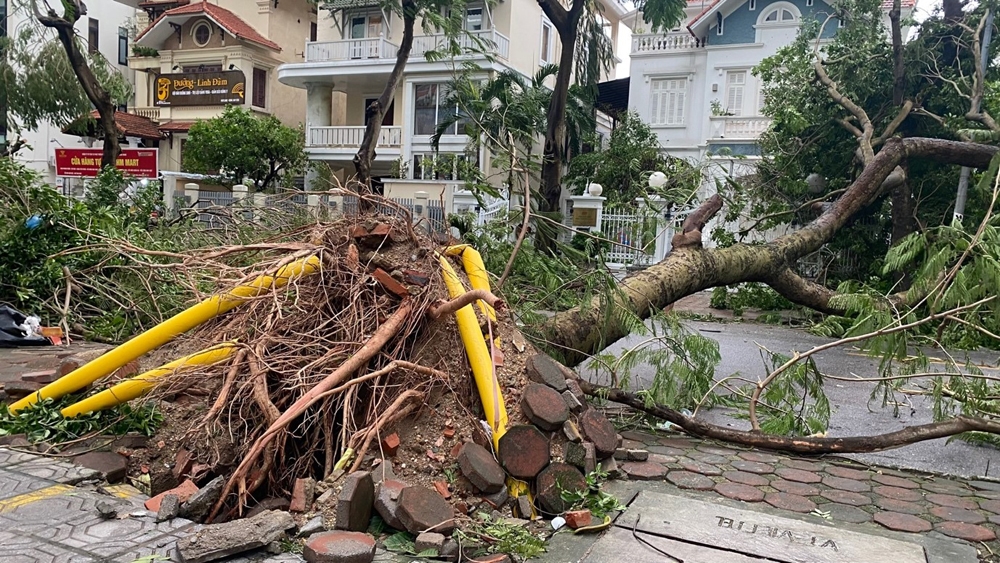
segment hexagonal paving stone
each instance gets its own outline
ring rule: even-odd
[[[845,478],[827,475],[822,478],[822,483],[832,488],[858,493],[870,491],[871,486],[866,482]]]
[[[873,490],[874,493],[884,497],[902,501],[914,502],[919,501],[923,498],[923,496],[920,491],[916,490],[889,486],[876,486]]]
[[[723,477],[733,482],[751,486],[765,486],[770,482],[765,478],[757,474],[739,471],[727,471],[723,473]]]
[[[936,506],[928,511],[933,515],[944,520],[974,524],[983,523],[986,519],[982,514],[976,511],[950,507],[940,506]]]
[[[959,522],[941,522],[933,526],[936,530],[946,535],[966,540],[972,542],[984,542],[996,539],[994,532],[982,526]]]
[[[705,490],[709,490],[713,489],[716,483],[711,479],[699,474],[686,471],[676,470],[667,473],[667,480],[679,488],[684,489]]]
[[[881,484],[893,487],[908,489],[915,489],[920,488],[918,484],[910,480],[886,474],[872,474],[871,479]]]
[[[821,463],[796,459],[784,459],[781,463],[787,467],[788,467],[805,471],[821,471],[825,467]]]
[[[775,474],[786,480],[803,483],[818,483],[821,481],[821,477],[816,473],[809,471],[799,469],[782,467],[775,470]]]
[[[871,499],[867,496],[859,493],[834,489],[829,490],[825,490],[820,493],[823,497],[835,502],[855,506],[863,506],[871,503]]]
[[[766,463],[749,460],[735,460],[729,463],[735,469],[747,472],[761,474],[768,474],[772,473],[776,470],[773,466]]]
[[[925,500],[941,506],[965,509],[968,510],[974,510],[978,508],[976,501],[970,498],[965,498],[952,495],[934,493],[925,495]]]
[[[804,496],[814,496],[819,494],[819,489],[811,485],[778,479],[770,482],[770,486],[778,490],[779,491]]]
[[[931,530],[932,526],[929,522],[921,518],[912,515],[886,511],[876,513],[873,517],[874,521],[887,528],[892,530],[915,533],[924,532]]]
[[[117,563],[132,563],[142,558],[157,556],[165,559],[152,559],[152,561],[168,560],[173,561],[181,561],[176,549],[176,542],[189,534],[194,527],[184,528],[168,534],[163,535],[138,546],[132,546],[127,550],[112,556],[108,559]],[[236,563],[240,558],[227,558],[225,563]]]
[[[644,462],[629,462],[623,463],[620,467],[630,478],[638,480],[658,480],[663,478],[667,473],[667,468],[658,463],[646,461]]]
[[[689,440],[681,438],[661,438],[657,440],[660,445],[673,448],[678,448],[682,450],[686,450],[695,446],[695,443]]]
[[[982,509],[986,510],[995,514],[1000,514],[1000,500],[980,500],[979,505]]]
[[[721,465],[728,462],[728,458],[715,454],[706,453],[699,451],[687,452],[686,456],[691,459],[704,463],[709,464]]]
[[[658,454],[668,456],[678,457],[685,454],[685,450],[666,446],[651,445],[645,448],[652,454]]]
[[[87,479],[100,477],[100,472],[95,470],[82,467],[66,462],[44,458],[38,458],[20,463],[12,469],[18,472],[59,483],[72,485]]]
[[[820,510],[828,512],[833,522],[839,522],[860,523],[869,522],[873,519],[871,514],[857,507],[831,502],[821,506]]]
[[[736,455],[737,451],[729,448],[702,443],[697,446],[697,449],[705,453],[723,456],[729,456]]]
[[[915,515],[921,514],[926,511],[926,507],[917,503],[905,501],[884,497],[876,496],[873,503],[878,507],[884,510]]]
[[[973,480],[966,483],[975,489],[982,491],[987,491],[1000,492],[1000,482],[996,482],[980,480]]]
[[[777,492],[779,493],[768,493],[763,500],[769,504],[780,509],[803,513],[807,513],[811,512],[817,508],[816,504],[811,500],[802,496],[789,493]]]
[[[97,561],[96,557],[92,558],[87,556],[58,546],[47,544],[25,535],[0,532],[0,561],[7,563],[81,563]]]
[[[847,479],[851,479],[859,481],[867,481],[870,475],[869,472],[835,465],[826,467],[825,472],[833,476]]]
[[[945,480],[939,481],[932,481],[928,480],[921,483],[921,488],[933,493],[954,495],[959,496],[965,496],[974,494],[974,491],[959,483]]]
[[[632,440],[646,444],[653,444],[657,443],[658,439],[656,436],[646,433],[637,431],[628,430],[620,432],[623,438],[624,439]]]
[[[7,467],[12,466],[27,461],[41,458],[41,456],[34,455],[9,449],[5,448],[0,448],[0,466]]]
[[[3,499],[38,490],[51,486],[53,483],[39,478],[11,471],[0,470],[0,499]]]
[[[771,464],[779,462],[780,458],[774,455],[755,451],[738,452],[737,456],[747,461]]]
[[[678,462],[678,457],[653,453],[650,453],[648,456],[647,461],[658,463],[664,465],[676,463]]]
[[[722,470],[717,466],[697,461],[687,460],[682,457],[679,461],[680,465],[686,470],[708,476],[718,476],[722,474]]]
[[[715,491],[721,495],[731,499],[747,502],[759,502],[764,499],[765,493],[752,486],[738,483],[721,483],[715,485]]]

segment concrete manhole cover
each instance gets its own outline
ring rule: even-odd
[[[670,561],[670,557],[689,563],[928,563],[924,548],[919,544],[797,520],[676,496],[643,491],[618,520],[615,527],[596,543],[584,561],[590,563],[609,561],[627,561],[631,563],[659,563]],[[637,535],[656,548],[645,545],[633,536],[633,526]]]

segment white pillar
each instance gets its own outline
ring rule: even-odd
[[[571,214],[571,224],[574,229],[594,233],[600,233],[602,224],[603,205],[606,198],[587,195],[581,195],[579,196],[570,196],[569,199],[572,205]]]
[[[331,126],[332,110],[332,90],[330,84],[325,84],[307,83],[307,97],[306,132],[308,142],[308,131],[309,127]]]
[[[252,200],[254,212],[254,221],[260,220],[260,210],[266,206],[266,201],[267,197],[266,194],[258,193],[254,193],[252,196]]]
[[[176,183],[176,178],[172,176],[168,176],[164,175],[161,181],[164,209],[169,212],[174,210],[176,202],[175,203]]]
[[[653,261],[658,262],[664,258],[671,248],[670,244],[673,234],[673,230],[670,226],[669,221],[666,217],[670,202],[658,196],[654,195],[646,198],[636,198],[635,203],[640,207],[646,207],[650,209],[657,220],[656,237]]]
[[[237,184],[232,187],[232,190],[234,203],[238,202],[244,199],[248,196],[248,187],[243,184]]]
[[[184,191],[186,202],[189,207],[195,205],[199,198],[200,190],[200,186],[196,183],[186,183],[184,186]]]

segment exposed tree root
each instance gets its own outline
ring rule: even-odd
[[[436,319],[455,312],[468,305],[480,300],[484,301],[496,310],[500,311],[505,307],[505,303],[499,298],[489,291],[481,289],[476,289],[467,292],[453,299],[447,301],[443,300],[431,305],[428,309],[428,313],[431,318]]]
[[[673,409],[659,405],[647,405],[643,397],[617,389],[596,385],[581,379],[578,383],[586,394],[626,405],[674,424],[693,436],[709,438],[741,445],[802,454],[863,453],[890,449],[918,442],[957,435],[965,432],[978,431],[1000,435],[1000,422],[974,417],[960,416],[938,422],[908,427],[894,432],[871,436],[833,437],[792,437],[771,435],[752,431],[736,430],[708,423],[683,414]]]

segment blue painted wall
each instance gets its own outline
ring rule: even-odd
[[[768,6],[773,3],[765,0],[757,0],[756,10],[750,11],[748,1],[744,0],[742,4],[724,19],[723,35],[717,35],[716,29],[717,25],[714,21],[709,30],[708,39],[708,45],[739,44],[754,43],[756,38],[755,26],[758,18],[764,12],[768,11]],[[804,21],[808,21],[808,18],[814,18],[822,22],[834,10],[822,0],[814,0],[814,6],[806,6],[806,0],[784,0],[798,7]],[[823,38],[831,38],[836,32],[839,21],[835,18],[826,25],[823,34]]]

